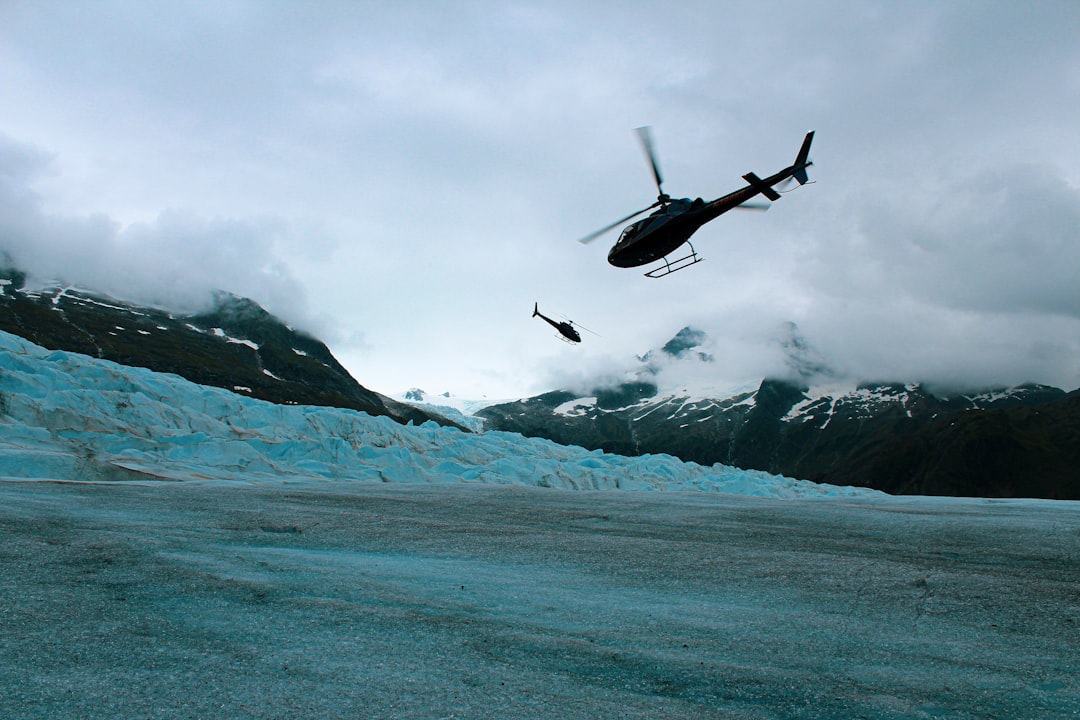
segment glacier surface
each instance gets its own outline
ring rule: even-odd
[[[408,427],[351,411],[270,405],[168,376],[52,351],[0,334],[0,717],[7,719],[372,718],[590,720],[594,718],[744,719],[1076,718],[1080,712],[1080,503],[903,497],[824,486],[718,466],[704,468],[665,457],[622,458],[499,433],[475,435],[436,426]]]

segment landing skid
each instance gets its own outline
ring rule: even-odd
[[[673,261],[663,258],[664,264],[644,273],[645,276],[654,279],[663,277],[688,267],[704,260],[698,256],[692,244],[687,241],[691,251],[690,254]]]

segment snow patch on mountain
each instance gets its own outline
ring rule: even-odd
[[[230,336],[221,328],[216,327],[211,329],[212,334],[217,337],[224,339],[228,343],[245,345],[256,351],[260,350],[260,346],[251,340],[237,338]]]
[[[585,415],[588,409],[595,408],[598,399],[594,397],[580,398],[569,401],[558,406],[552,411],[555,414],[570,417],[576,417]]]

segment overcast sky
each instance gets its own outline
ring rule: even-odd
[[[0,0],[0,249],[40,280],[53,278],[180,310],[198,307],[217,287],[245,296],[322,339],[363,385],[390,395],[415,386],[467,397],[513,398],[622,372],[689,323],[710,333],[710,382],[733,387],[785,369],[781,342],[791,321],[820,359],[840,375],[861,378],[987,383],[1045,382],[1072,390],[1080,382],[1080,2],[1013,2],[520,2],[201,2]],[[741,187],[743,173],[771,174],[792,163],[805,131],[816,130],[810,185],[784,196],[766,213],[729,213],[701,230],[693,241],[706,262],[658,281],[605,262],[617,230],[587,246],[576,239],[655,200],[656,188],[632,129],[651,124],[668,194],[711,199]],[[571,347],[531,313],[536,301],[545,314],[565,316],[598,333]]]

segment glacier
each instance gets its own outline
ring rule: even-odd
[[[471,434],[429,423],[415,428],[348,410],[268,404],[164,375],[43,348],[0,333],[0,717],[7,719],[374,718],[587,720],[592,718],[747,719],[1077,718],[1080,712],[1080,502],[900,497],[652,456],[626,458],[500,433]]]
[[[692,490],[774,497],[868,494],[866,489],[829,486],[721,465],[706,467],[664,455],[625,457],[499,432],[472,434],[428,422],[417,428],[352,410],[323,407],[280,405],[244,397],[226,390],[197,385],[178,377],[61,351],[49,351],[8,333],[0,333],[0,385],[3,437],[0,443],[0,477],[77,477],[87,480],[346,482],[467,482],[575,489]]]

